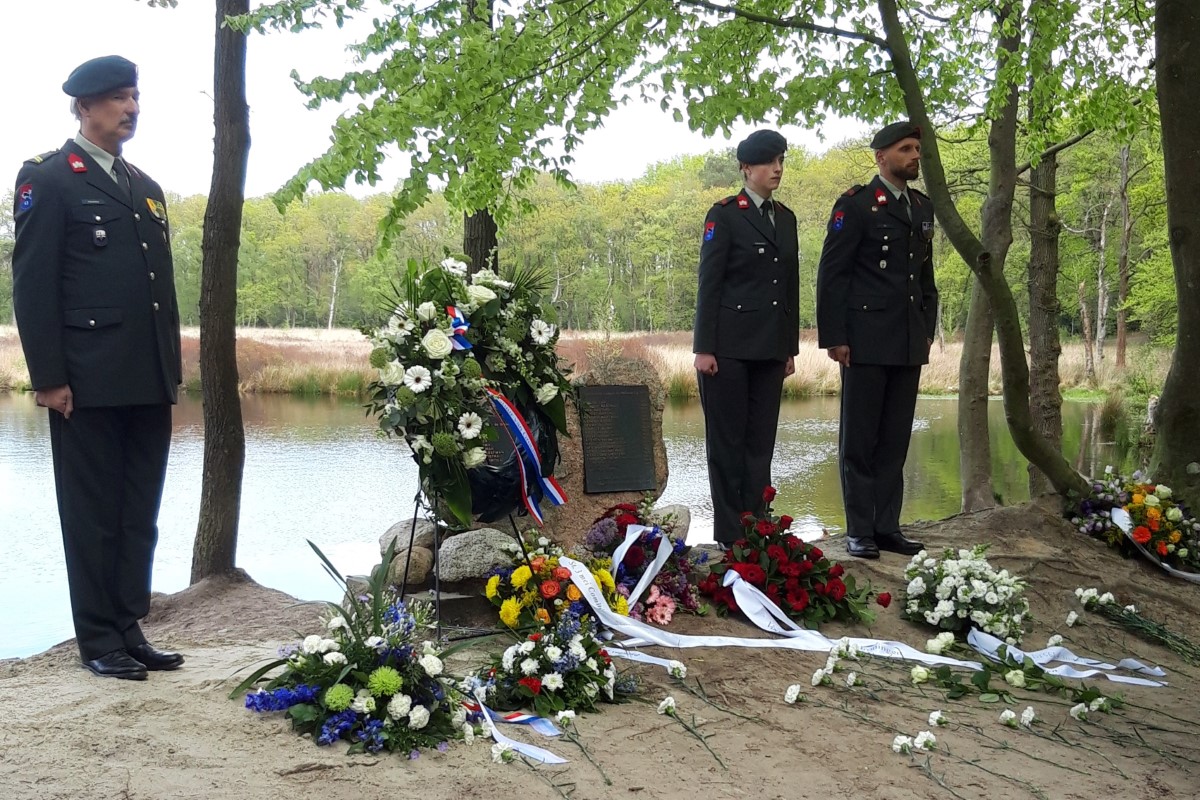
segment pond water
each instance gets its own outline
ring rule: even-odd
[[[304,599],[336,599],[338,592],[305,541],[312,540],[344,573],[366,573],[378,559],[378,537],[395,522],[412,515],[417,470],[401,444],[377,439],[373,422],[355,402],[282,396],[247,396],[243,401],[247,446],[237,563],[258,582]],[[45,410],[36,408],[31,395],[0,395],[0,607],[10,610],[6,633],[0,640],[0,658],[29,655],[73,636],[52,476]],[[838,398],[830,397],[783,402],[774,468],[778,490],[775,511],[792,515],[805,538],[841,531],[843,524],[836,461]],[[161,514],[154,580],[156,591],[175,592],[187,586],[198,510],[202,462],[202,412],[199,399],[185,396],[175,412],[173,442]],[[903,522],[947,517],[959,509],[957,406],[954,398],[921,398],[906,471]],[[712,540],[711,507],[707,489],[701,409],[697,403],[669,404],[663,418],[670,477],[660,502],[684,504],[692,510],[692,542]],[[1111,446],[1096,441],[1098,405],[1068,403],[1064,406],[1065,452],[1081,471],[1094,474],[1113,458]],[[1027,499],[1026,466],[1006,432],[1000,402],[990,406],[996,492],[1008,503]]]

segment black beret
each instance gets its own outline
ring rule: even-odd
[[[97,95],[120,88],[137,86],[137,66],[121,56],[111,55],[92,59],[76,67],[62,86],[63,91],[69,96],[77,98]]]
[[[903,121],[890,124],[883,128],[875,135],[870,144],[871,148],[877,150],[886,148],[906,138],[921,139],[921,127],[907,121]]]
[[[770,163],[778,156],[784,153],[787,148],[787,141],[781,134],[772,130],[759,130],[752,133],[737,146],[736,153],[737,160],[741,163],[753,165]]]

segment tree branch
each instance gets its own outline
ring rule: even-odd
[[[886,40],[875,35],[828,26],[820,25],[793,17],[787,18],[779,18],[711,2],[707,0],[678,0],[680,5],[698,7],[724,14],[729,14],[750,21],[785,28],[802,30],[872,43],[885,51],[889,49]]]

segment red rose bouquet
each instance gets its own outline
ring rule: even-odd
[[[722,586],[726,570],[734,570],[747,582],[759,589],[792,619],[810,628],[815,628],[824,621],[840,619],[869,623],[875,618],[868,606],[873,592],[869,583],[860,587],[841,565],[826,558],[821,549],[788,532],[793,520],[790,516],[774,517],[771,507],[776,489],[768,486],[764,491],[762,508],[757,515],[749,512],[743,514],[744,535],[725,553],[723,561],[713,565],[710,574],[700,585],[700,591],[711,598],[718,609],[737,611],[732,589]]]

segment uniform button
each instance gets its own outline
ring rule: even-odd
[[[888,235],[884,235],[883,239],[885,240],[883,241],[887,241],[889,240],[889,236]]]
[[[94,319],[90,319],[89,322],[89,326],[91,327],[95,327],[96,323]]]
[[[144,242],[142,242],[142,246],[143,250],[148,250],[148,244]]]
[[[774,263],[778,263],[779,259],[777,257],[773,259]]]
[[[885,260],[881,260],[879,264],[880,268],[882,269],[886,269],[887,267],[887,261]]]
[[[914,257],[914,254],[910,252],[910,259]]]
[[[779,280],[775,279],[771,282],[774,284],[777,284]]]
[[[867,305],[863,305],[862,308],[862,310],[867,310],[868,308],[868,306]]]
[[[914,297],[912,296],[910,296],[910,302],[914,301]]]
[[[157,302],[153,303],[153,310],[157,312],[159,309],[159,305]]]
[[[736,307],[737,310],[741,310],[742,309],[742,305],[740,304],[739,303]]]
[[[914,280],[915,276],[911,274],[909,276],[909,281]]]
[[[775,306],[779,305],[778,304],[777,301],[772,301],[772,305]]]
[[[889,246],[887,245],[883,245],[882,247],[882,251],[884,252],[888,252],[889,250]]]
[[[140,221],[140,215],[139,213],[135,213],[134,216],[135,221]]]
[[[96,215],[95,214],[94,219],[96,222],[100,222],[102,218],[98,215]]]
[[[156,275],[152,270],[149,274],[149,277],[152,281],[156,279]]]

